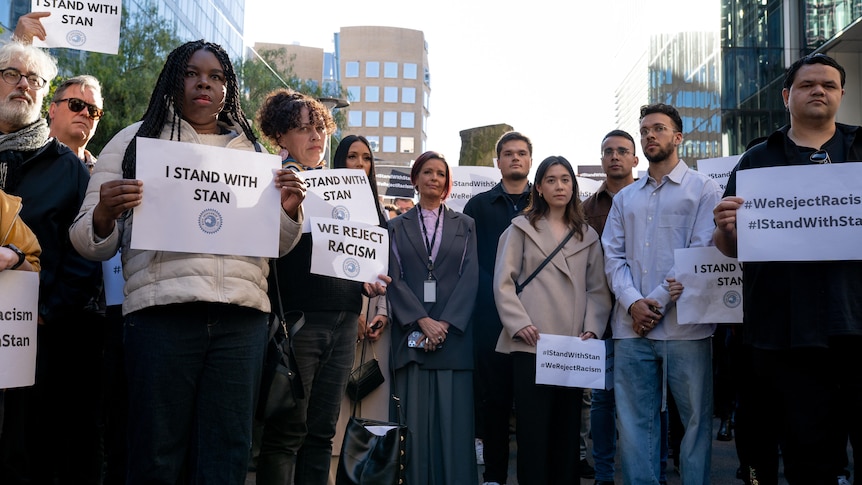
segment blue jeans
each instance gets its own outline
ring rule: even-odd
[[[344,311],[305,312],[305,325],[296,334],[293,340],[295,356],[305,395],[294,412],[275,416],[265,422],[261,440],[261,447],[258,459],[257,484],[262,485],[286,484],[327,485],[332,453],[332,442],[348,378],[354,361],[358,314]]]
[[[624,482],[627,485],[657,485],[660,475],[662,430],[661,417],[664,402],[663,393],[666,389],[673,394],[685,431],[678,453],[680,460],[680,474],[684,485],[709,485],[711,460],[713,399],[711,353],[711,338],[691,341],[660,341],[643,338],[615,339],[615,400],[619,422],[619,444]]]
[[[267,313],[236,305],[198,302],[152,307],[126,315],[124,326],[125,362],[129,388],[128,484],[176,484],[184,469],[190,483],[231,484],[244,483],[247,473],[254,405],[256,401],[267,334]]]
[[[595,480],[614,481],[614,473],[616,446],[616,424],[614,394],[614,390],[593,389],[591,406],[590,410],[591,432],[593,447],[593,456],[595,464]]]

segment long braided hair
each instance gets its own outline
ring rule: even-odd
[[[218,44],[200,40],[185,43],[172,51],[168,56],[157,81],[148,106],[136,135],[137,137],[158,138],[171,115],[171,140],[176,132],[176,140],[180,141],[179,123],[183,116],[184,76],[190,57],[199,50],[206,50],[214,54],[224,70],[226,91],[223,110],[218,115],[218,121],[239,126],[250,141],[254,144],[257,139],[240,105],[240,94],[236,72],[226,51]],[[136,166],[136,143],[134,138],[126,149],[122,163],[123,177],[128,179],[135,178]]]

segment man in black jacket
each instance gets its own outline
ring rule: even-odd
[[[35,233],[42,247],[39,298],[37,371],[35,387],[6,391],[4,428],[0,440],[0,483],[39,483],[61,477],[61,483],[97,483],[102,463],[97,452],[100,438],[96,424],[99,375],[81,375],[81,363],[100,362],[102,328],[95,329],[88,308],[96,302],[99,294],[100,264],[83,259],[70,245],[68,229],[85,195],[90,173],[81,161],[67,146],[48,136],[49,128],[40,114],[43,99],[57,70],[56,61],[39,48],[11,41],[0,49],[0,188],[23,199],[21,217]]]
[[[484,464],[484,484],[506,484],[509,456],[509,423],[513,402],[511,358],[509,354],[496,353],[495,349],[502,327],[493,296],[493,274],[499,237],[510,224],[513,217],[519,213],[528,205],[530,190],[528,179],[532,161],[532,142],[525,136],[517,132],[506,132],[496,144],[497,164],[503,180],[490,190],[472,197],[465,206],[464,212],[475,220],[479,261],[479,281],[476,303],[473,315],[475,357],[476,361],[475,388],[477,438],[482,440]]]

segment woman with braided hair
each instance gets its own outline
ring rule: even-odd
[[[123,309],[125,362],[129,391],[128,484],[176,484],[182,475],[192,483],[236,484],[245,482],[250,447],[254,403],[258,390],[267,332],[267,318],[271,308],[267,294],[268,258],[228,255],[187,253],[129,248],[134,217],[130,213],[145,197],[141,181],[136,179],[136,137],[155,138],[250,151],[260,147],[240,106],[237,78],[228,56],[221,46],[201,40],[183,44],[168,55],[143,119],[119,132],[102,151],[79,214],[70,232],[75,248],[88,259],[107,260],[121,248],[125,280]],[[286,254],[301,236],[301,205],[306,185],[290,170],[276,170],[273,183],[281,191],[280,254]]]

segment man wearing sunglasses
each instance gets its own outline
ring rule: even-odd
[[[16,42],[0,45],[0,189],[22,198],[21,218],[34,232],[42,248],[39,294],[36,379],[33,387],[10,389],[5,392],[5,416],[0,442],[0,483],[54,483],[55,477],[63,477],[61,483],[97,483],[101,471],[92,465],[94,457],[86,454],[99,448],[99,433],[93,419],[87,419],[98,407],[98,392],[90,387],[99,378],[80,374],[80,365],[88,359],[100,362],[99,342],[82,341],[82,335],[91,335],[84,309],[99,297],[100,264],[81,258],[69,241],[69,228],[82,202],[89,179],[89,172],[81,161],[68,147],[49,135],[49,128],[41,113],[43,100],[57,71],[56,61],[42,49]]]
[[[85,147],[94,134],[103,113],[102,105],[101,86],[95,77],[87,75],[82,75],[69,78],[57,88],[48,112],[50,131],[49,135],[55,137],[69,147],[85,164],[91,173],[96,162],[95,158]]]
[[[780,442],[785,477],[790,484],[846,483],[846,477],[838,476],[847,459],[847,436],[849,431],[857,472],[862,461],[862,373],[862,260],[850,261],[789,261],[745,262],[743,269],[743,321],[746,369],[741,385],[737,421],[742,418],[746,433],[745,447],[740,449],[740,459],[762,483],[775,483],[777,472],[776,451]],[[808,164],[825,164],[862,160],[862,138],[859,127],[835,122],[845,91],[846,70],[832,58],[818,52],[795,61],[786,71],[782,96],[789,113],[789,124],[773,132],[762,142],[745,151],[730,177],[723,198],[714,209],[715,228],[713,236],[716,246],[727,256],[737,256],[736,215],[744,200],[736,196],[737,170]]]

